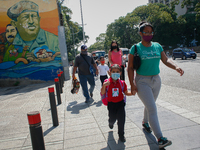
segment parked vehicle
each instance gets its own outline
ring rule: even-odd
[[[175,60],[177,58],[182,58],[184,60],[188,59],[186,58],[191,58],[196,59],[197,54],[195,52],[188,48],[176,48],[175,50],[174,48],[172,55],[172,59]]]
[[[123,60],[124,58],[126,62],[128,62],[128,58],[129,50],[128,48],[119,48],[122,50],[123,56]]]
[[[96,50],[98,51],[93,51],[92,54],[92,57],[93,55],[95,60],[97,59],[100,59],[101,56],[105,56],[105,51],[103,50]],[[96,56],[94,56],[94,55],[95,55]]]

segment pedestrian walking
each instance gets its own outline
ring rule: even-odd
[[[104,80],[109,78],[108,77],[107,75],[109,71],[109,67],[105,64],[105,61],[104,56],[101,56],[100,59],[100,63],[97,68],[98,68],[100,77],[100,80],[103,86],[103,84]]]
[[[110,49],[108,53],[108,55],[110,66],[112,66],[114,64],[118,64],[121,68],[122,73],[121,74],[120,78],[121,80],[125,80],[125,78],[124,65],[122,65],[122,58],[123,54],[121,48],[120,50],[117,42],[118,41],[112,41],[111,44]]]
[[[108,119],[110,129],[112,129],[117,119],[118,123],[118,130],[119,140],[123,142],[127,141],[126,140],[124,136],[125,115],[125,99],[124,94],[128,96],[132,95],[131,92],[128,92],[126,83],[122,80],[118,79],[120,78],[121,70],[120,66],[116,64],[115,64],[111,66],[110,71],[111,77],[107,80],[105,80],[101,89],[101,93],[102,95],[106,94],[107,96],[108,103],[107,105],[109,120]]]
[[[151,133],[152,129],[158,141],[159,148],[162,148],[172,144],[172,142],[165,137],[163,137],[158,119],[157,112],[156,104],[155,102],[158,96],[161,86],[161,80],[159,75],[160,71],[159,66],[160,60],[168,67],[177,71],[182,76],[185,72],[175,64],[169,59],[168,58],[163,50],[162,46],[159,43],[155,42],[151,42],[152,39],[154,34],[154,30],[152,25],[148,23],[144,22],[141,22],[139,28],[139,33],[142,39],[142,41],[136,44],[137,48],[137,54],[138,52],[140,59],[141,57],[141,65],[137,71],[136,69],[136,76],[134,81],[134,73],[133,66],[134,66],[133,62],[134,58],[135,46],[133,45],[130,51],[128,65],[128,74],[129,80],[131,87],[131,92],[135,95],[137,91],[137,93],[139,97],[143,103],[145,107],[144,110],[144,116],[143,120],[142,125],[147,132]]]
[[[93,65],[93,66],[96,70],[96,74],[98,75],[98,71],[97,66],[93,58],[90,53],[87,52],[87,47],[86,45],[82,45],[81,48],[81,53],[76,56],[74,65],[72,77],[75,78],[75,74],[77,67],[78,69],[78,74],[80,82],[83,92],[83,94],[86,100],[85,99],[85,103],[88,103],[91,96],[92,98],[93,96],[93,91],[95,87],[95,84],[94,75],[90,73],[90,66]],[[88,91],[87,83],[88,82],[90,86],[89,90]]]

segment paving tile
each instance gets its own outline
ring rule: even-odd
[[[92,144],[81,146],[70,148],[65,148],[65,150],[111,150],[108,146],[106,142],[99,142],[101,143]]]
[[[97,143],[105,142],[105,140],[103,136],[104,135],[99,134],[101,135],[98,134],[98,135],[87,136],[73,139],[65,140],[64,143],[65,144],[64,148],[66,149],[75,147],[80,146],[84,146]]]
[[[102,134],[100,129],[96,127],[97,128],[92,128],[81,130],[76,131],[72,132],[66,132],[65,137],[66,140],[71,139],[78,138],[82,137],[95,135],[100,134]]]

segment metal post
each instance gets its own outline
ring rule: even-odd
[[[61,99],[60,92],[59,79],[57,78],[54,79],[55,83],[56,90],[57,100],[58,104],[61,104]]]
[[[35,111],[27,113],[28,120],[29,124],[30,133],[32,145],[33,150],[45,150],[45,146],[44,141],[42,128],[41,123],[41,119],[39,111]]]
[[[58,74],[59,83],[60,87],[60,93],[63,93],[62,87],[61,74]]]
[[[62,87],[64,87],[64,80],[63,75],[63,71],[61,71],[60,74],[61,75]]]
[[[80,5],[81,15],[82,23],[83,35],[83,41],[85,45],[85,38],[84,29],[83,18],[82,9],[82,5],[81,0],[80,1]]]
[[[59,125],[57,112],[56,101],[55,100],[54,87],[50,87],[49,89],[48,87],[49,95],[50,102],[51,112],[52,116],[53,126],[58,126]]]

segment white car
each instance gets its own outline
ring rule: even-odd
[[[122,50],[123,56],[123,60],[124,58],[126,62],[128,62],[128,58],[129,50],[128,48],[119,48]]]

